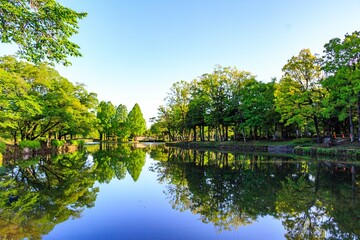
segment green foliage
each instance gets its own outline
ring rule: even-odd
[[[344,39],[334,38],[324,45],[324,54],[322,58],[312,54],[309,49],[302,49],[297,56],[291,57],[282,69],[283,75],[279,82],[274,79],[268,83],[259,82],[250,72],[240,71],[235,68],[216,66],[212,73],[206,73],[189,83],[182,81],[174,83],[165,99],[165,104],[158,108],[158,116],[154,121],[153,133],[164,136],[165,134],[172,141],[193,139],[222,141],[230,139],[241,140],[240,134],[245,142],[247,138],[256,139],[260,136],[269,140],[272,136],[274,139],[298,136],[300,132],[309,135],[316,136],[317,143],[321,143],[321,136],[327,132],[340,131],[347,134],[351,134],[353,140],[355,135],[360,136],[360,80],[360,31],[356,31],[351,34],[346,34]],[[356,135],[354,129],[354,123],[358,123],[358,131]],[[357,111],[357,115],[353,114]]]
[[[193,139],[197,140],[197,133],[203,142],[206,137],[205,128],[207,126],[208,136],[212,135],[215,140],[226,140],[230,138],[229,133],[234,132],[236,141],[239,139],[240,131],[240,126],[244,129],[245,127],[252,128],[262,128],[266,131],[274,130],[278,120],[278,115],[274,110],[274,81],[268,84],[257,82],[251,73],[244,71],[240,71],[235,68],[216,66],[212,74],[204,74],[189,84],[183,81],[175,83],[171,88],[165,100],[167,104],[159,107],[158,117],[154,125],[154,130],[163,135],[167,134],[172,141],[182,139],[187,139],[191,130],[193,134]]]
[[[71,36],[77,33],[78,25],[78,20],[83,18],[88,14],[77,12],[69,8],[63,6],[55,0],[1,0],[0,11],[1,20],[0,29],[0,41],[4,43],[16,43],[19,47],[18,55],[23,58],[36,64],[47,61],[67,65],[71,64],[67,59],[68,56],[81,56],[79,51],[80,47],[74,43],[70,41]]]
[[[359,79],[360,73],[360,31],[356,31],[351,34],[346,34],[343,40],[337,38],[331,39],[328,43],[324,45],[325,51],[324,49],[323,63],[322,68],[329,76],[322,81],[322,84],[329,90],[329,94],[326,98],[325,101],[327,108],[324,114],[327,117],[333,116],[341,122],[345,123],[349,120],[348,128],[352,137],[352,142],[354,139],[354,126],[353,121],[355,121],[353,114],[354,109],[358,109],[357,118],[360,119],[360,103],[359,99],[360,91],[360,83]],[[360,133],[360,121],[358,121],[358,136]]]
[[[51,145],[55,147],[61,147],[65,145],[66,144],[66,140],[58,140],[54,139],[51,141]]]
[[[300,51],[299,56],[293,56],[283,68],[284,74],[277,87],[275,94],[276,111],[281,114],[281,121],[285,123],[285,125],[295,125],[299,128],[305,127],[310,120],[315,126],[316,134],[318,137],[318,143],[320,143],[320,137],[319,120],[322,107],[322,101],[326,93],[320,84],[321,76],[321,68],[319,64],[319,59],[315,56],[307,48]]]
[[[126,106],[121,104],[116,107],[116,112],[114,117],[113,118],[113,122],[112,127],[115,134],[120,140],[122,140],[126,139],[129,135],[129,130],[126,123],[127,121],[128,116],[128,112]]]
[[[0,142],[0,153],[5,153],[6,149],[6,144],[4,142]]]
[[[109,101],[105,102],[106,101],[101,101],[97,107],[97,115],[96,115],[99,122],[98,130],[100,134],[100,140],[103,140],[103,135],[105,135],[106,140],[109,140],[109,137],[113,135],[114,123],[113,119],[116,113],[116,110],[113,104]]]
[[[91,110],[94,108],[97,102],[96,94],[87,92],[82,84],[73,84],[66,79],[60,76],[58,72],[44,64],[37,66],[24,62],[20,62],[12,57],[1,57],[0,60],[0,105],[2,112],[0,116],[0,136],[7,138],[12,137],[14,141],[18,139],[27,140],[39,139],[47,137],[49,133],[56,133],[60,136],[81,134],[86,135],[93,128],[95,120],[95,115]]]
[[[41,145],[42,144],[38,141],[34,140],[24,140],[19,143],[19,147],[22,149],[26,148],[33,149],[40,149]]]
[[[131,135],[133,135],[135,138],[142,135],[146,130],[146,123],[140,108],[138,104],[135,104],[131,111],[129,112],[126,123],[128,129]]]

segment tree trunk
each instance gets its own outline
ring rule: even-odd
[[[205,127],[203,124],[201,127],[200,125],[201,134],[200,135],[201,141],[205,141]]]
[[[352,143],[354,140],[354,126],[352,118],[352,106],[350,106],[349,113],[349,118],[350,134],[350,139]]]
[[[228,126],[225,126],[225,141],[228,141]]]
[[[17,145],[17,135],[16,131],[14,132],[13,133],[14,145]]]
[[[320,144],[321,144],[321,138],[319,128],[318,120],[316,115],[315,114],[313,118],[316,131],[317,137],[317,143]]]
[[[218,126],[216,126],[215,129],[215,141],[218,141],[218,133],[219,129],[218,131]]]
[[[211,129],[208,125],[208,141],[210,141],[210,137]]]
[[[357,95],[357,105],[358,121],[358,126],[357,137],[360,142],[360,90]]]
[[[244,128],[242,128],[242,133],[244,142],[246,143],[246,138]]]
[[[193,136],[193,141],[196,141],[197,139],[196,124],[193,128],[194,135]],[[200,135],[201,133],[201,127],[200,129]]]

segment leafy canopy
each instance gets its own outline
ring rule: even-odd
[[[4,43],[15,43],[19,46],[18,55],[22,58],[37,64],[41,62],[48,61],[52,63],[61,63],[65,65],[71,64],[67,59],[68,55],[77,57],[82,55],[79,51],[80,47],[76,44],[70,41],[70,37],[78,32],[78,20],[83,18],[88,14],[81,12],[77,12],[69,8],[63,6],[54,0],[0,0],[0,41]]]

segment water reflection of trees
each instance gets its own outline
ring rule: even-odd
[[[93,187],[95,180],[89,176],[95,167],[88,163],[86,155],[80,152],[58,156],[51,158],[41,158],[23,162],[13,168],[8,166],[9,170],[1,178],[0,186],[1,190],[0,195],[0,235],[5,239],[21,239],[25,238],[38,239],[53,229],[55,225],[70,218],[75,218],[79,217],[84,208],[93,206],[95,201],[98,189]]]
[[[114,178],[123,179],[127,171],[136,182],[145,163],[146,149],[137,149],[133,146],[127,145],[120,145],[93,150],[91,157],[85,152],[77,152],[69,154],[30,159],[26,161],[20,161],[16,164],[12,163],[5,163],[6,168],[0,176],[0,239],[39,239],[44,235],[50,232],[57,224],[72,218],[78,218],[83,210],[94,206],[98,191],[98,187],[94,187],[95,182],[108,183]]]
[[[139,177],[143,167],[145,164],[146,154],[147,148],[137,148],[136,146],[127,144],[121,144],[119,145],[111,145],[103,150],[101,150],[105,148],[101,148],[97,151],[92,154],[95,162],[97,166],[95,173],[95,178],[101,183],[108,183],[115,177],[120,180],[126,177],[126,172],[128,172],[134,181],[137,181]]]
[[[360,237],[359,226],[360,206],[358,200],[360,193],[356,186],[360,183],[356,179],[356,167],[349,165],[341,165],[334,163],[314,163],[310,161],[299,161],[286,157],[257,156],[244,154],[217,153],[205,151],[170,149],[153,155],[162,159],[152,169],[158,173],[159,182],[167,183],[167,194],[173,207],[181,211],[188,210],[199,215],[204,223],[212,222],[219,231],[234,229],[242,225],[250,224],[260,217],[265,216],[272,216],[281,220],[287,232],[285,236],[289,239],[356,239]]]

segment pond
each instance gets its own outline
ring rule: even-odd
[[[139,145],[120,144],[103,146],[97,145],[88,146],[86,151],[60,155],[39,157],[26,160],[7,160],[0,169],[0,235],[0,239],[360,239],[360,182],[357,178],[359,163],[352,162],[317,159],[306,159],[295,156],[275,156],[238,153],[185,150],[169,148],[159,144]]]

